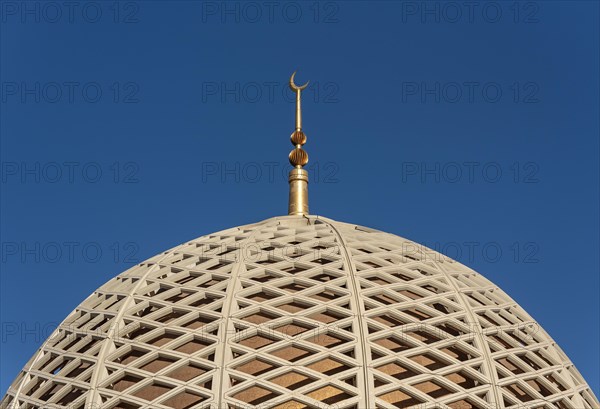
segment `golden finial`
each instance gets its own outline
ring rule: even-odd
[[[308,87],[309,81],[301,86],[297,86],[294,81],[296,70],[290,77],[289,84],[290,88],[296,93],[296,128],[291,137],[291,141],[295,148],[290,152],[289,157],[290,164],[295,167],[290,171],[289,178],[290,189],[289,196],[289,206],[288,210],[290,215],[308,215],[308,172],[303,168],[308,162],[308,155],[302,148],[307,139],[302,129],[301,102],[301,91]]]
[[[304,166],[308,163],[308,154],[301,148],[306,142],[307,138],[302,129],[301,102],[301,91],[305,89],[310,82],[306,82],[303,86],[298,86],[294,83],[294,79],[296,72],[291,75],[289,82],[289,86],[296,94],[296,128],[291,137],[291,142],[296,148],[289,153],[289,160],[292,165],[297,168],[300,168]]]

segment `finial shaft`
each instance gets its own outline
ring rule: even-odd
[[[289,153],[289,161],[294,168],[289,172],[289,183],[290,187],[289,196],[288,214],[293,215],[309,215],[308,204],[308,172],[303,168],[308,162],[308,154],[301,148],[306,142],[306,136],[302,130],[301,99],[301,91],[308,86],[308,82],[301,86],[297,86],[294,82],[295,71],[290,77],[289,86],[296,94],[296,127],[291,136],[291,141],[295,148]]]
[[[296,93],[296,131],[301,131],[302,129],[302,124],[301,103],[301,90],[297,88]]]
[[[295,168],[290,171],[288,180],[290,184],[288,214],[291,215],[309,215],[308,198],[308,173],[305,169]]]

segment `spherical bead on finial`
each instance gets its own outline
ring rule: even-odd
[[[304,132],[300,130],[296,130],[298,131],[294,131],[291,135],[291,141],[294,146],[300,145],[304,145],[306,142],[307,138]]]
[[[298,147],[296,148],[290,152],[289,157],[289,161],[291,165],[295,167],[300,166],[304,166],[308,163],[309,157],[308,159],[308,154],[301,148]]]

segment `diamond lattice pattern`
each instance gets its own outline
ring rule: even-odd
[[[438,253],[397,236],[320,217],[289,217],[275,218],[201,237],[154,257],[112,279],[84,301],[47,340],[14,381],[1,404],[7,408],[67,407],[77,409],[96,407],[129,409],[146,408],[328,408],[345,409],[428,407],[460,409],[523,408],[598,409],[598,401],[565,354],[532,318],[499,288],[474,271]]]

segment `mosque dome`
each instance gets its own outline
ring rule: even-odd
[[[525,408],[596,409],[599,403],[582,377],[556,343],[514,300],[483,276],[442,254],[395,235],[318,216],[283,216],[202,236],[149,259],[115,277],[89,296],[65,319],[23,369],[8,391],[2,406],[17,408],[55,407],[124,409],[147,408],[264,408],[289,409],[312,408],[448,408],[458,409]]]
[[[19,373],[0,404],[0,409],[64,408],[77,409],[392,409],[396,408],[491,409],[598,409],[599,402],[583,378],[552,338],[507,294],[475,271],[435,251],[395,235],[308,214],[308,174],[303,167],[308,160],[301,124],[300,94],[307,84],[295,86],[293,74],[289,85],[296,93],[296,130],[292,135],[289,214],[203,236],[163,252],[116,276],[89,296],[62,322]]]

